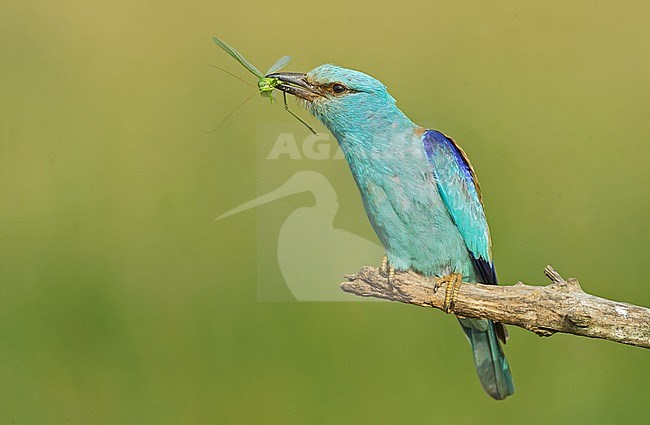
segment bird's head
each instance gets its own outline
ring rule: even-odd
[[[280,83],[276,88],[298,98],[309,111],[329,128],[335,134],[345,134],[351,131],[366,131],[373,126],[378,127],[394,122],[401,121],[404,116],[395,105],[395,101],[387,91],[385,86],[378,80],[361,72],[329,64],[324,64],[307,73],[277,73],[266,76],[270,78],[277,78]]]

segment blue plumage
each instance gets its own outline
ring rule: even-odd
[[[424,133],[423,142],[424,148],[437,176],[438,187],[447,206],[456,205],[449,210],[466,243],[469,241],[468,248],[472,254],[474,266],[478,275],[477,282],[488,284],[497,284],[497,280],[494,265],[491,260],[491,244],[488,226],[485,218],[481,195],[477,180],[470,162],[465,153],[451,138],[436,130],[429,130]],[[452,158],[457,169],[456,174],[463,177],[461,181],[449,177],[436,172],[440,167],[436,165],[439,161],[435,160],[438,155],[447,158]],[[451,197],[446,195],[450,190],[449,180],[454,181],[460,187],[465,199],[455,203]],[[464,213],[463,210],[472,210],[471,214]],[[467,221],[471,216],[471,222]]]
[[[480,196],[480,191],[472,168],[464,152],[456,145],[454,141],[438,131],[429,130],[424,133],[423,142],[424,148],[435,175],[438,190],[469,250],[475,258],[490,261],[490,236]]]
[[[278,88],[301,99],[308,110],[326,125],[336,138],[344,154],[360,192],[367,215],[383,246],[392,265],[399,270],[413,269],[425,275],[439,277],[460,273],[465,281],[490,284],[497,282],[491,255],[491,240],[476,176],[466,155],[452,139],[435,130],[427,130],[414,124],[397,106],[383,84],[367,74],[331,65],[323,65],[306,74],[288,73],[271,75],[283,83]],[[506,334],[503,325],[486,320],[461,318],[460,323],[472,347],[476,367],[483,389],[495,399],[503,399],[514,392],[511,374],[499,340],[505,342]]]
[[[482,203],[480,191],[474,171],[464,151],[450,138],[436,130],[429,130],[424,133],[423,144],[427,157],[432,165],[438,189],[455,225],[459,230],[467,246],[475,271],[475,282],[488,284],[497,284],[495,269],[491,260],[490,237]],[[475,363],[484,390],[497,399],[503,399],[514,392],[514,386],[507,361],[498,340],[506,342],[507,334],[503,325],[486,320],[468,319],[458,319],[472,347]]]

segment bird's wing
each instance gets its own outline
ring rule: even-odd
[[[427,157],[432,166],[439,192],[467,247],[472,255],[476,271],[482,283],[491,284],[497,284],[496,274],[491,256],[491,241],[488,227],[484,212],[480,190],[475,173],[464,151],[450,138],[436,130],[427,130],[424,134],[422,140]]]

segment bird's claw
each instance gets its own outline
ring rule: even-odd
[[[382,258],[381,263],[379,269],[380,274],[385,275],[387,271],[388,262],[388,258],[385,254]]]
[[[389,283],[391,282],[394,277],[395,273],[394,267],[391,265],[388,259],[387,255],[384,255],[382,259],[381,264],[379,270],[380,274],[386,276],[387,279]]]
[[[462,275],[458,273],[451,273],[450,275],[444,276],[440,278],[436,279],[436,283],[434,286],[434,292],[436,292],[441,286],[445,285],[445,298],[443,306],[443,310],[448,314],[452,314],[458,292],[462,283]]]

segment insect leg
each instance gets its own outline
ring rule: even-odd
[[[317,133],[311,126],[298,116],[289,109],[287,101],[286,93],[283,90],[283,95],[285,110],[288,112],[304,125],[315,135],[317,135]]]

